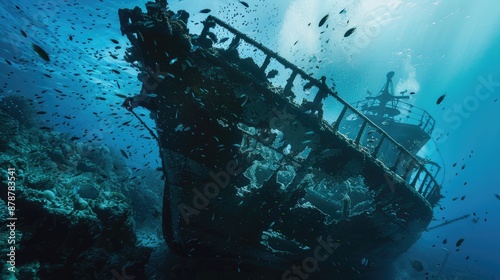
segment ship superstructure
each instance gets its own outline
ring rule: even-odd
[[[140,62],[142,70],[148,73],[155,95],[142,103],[155,117],[165,180],[164,202],[162,215],[164,237],[171,250],[181,256],[196,260],[206,273],[234,273],[234,277],[256,275],[273,279],[298,279],[292,265],[297,265],[312,279],[329,279],[333,275],[357,274],[388,263],[409,248],[420,236],[432,219],[432,210],[440,198],[440,187],[427,163],[415,154],[428,139],[434,122],[423,110],[420,125],[396,121],[396,109],[401,115],[401,102],[384,90],[378,98],[351,105],[320,81],[269,49],[215,17],[208,15],[200,35],[189,34],[186,27],[186,16],[182,11],[176,14],[150,4],[147,14],[137,10],[120,10],[122,30],[133,43],[128,60]],[[312,92],[327,91],[338,109],[336,119],[328,121],[308,112],[297,99],[306,90]],[[389,73],[387,83],[389,88],[393,74]],[[229,38],[222,43],[216,36]]]

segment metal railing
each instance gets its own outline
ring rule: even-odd
[[[411,104],[397,100],[393,100],[386,103],[384,108],[396,109],[400,112],[400,116],[395,116],[396,121],[399,123],[403,123],[415,125],[419,126],[423,131],[429,135],[431,135],[433,130],[435,126],[435,119],[426,111]],[[353,106],[366,115],[370,114],[376,114],[376,112],[370,112],[368,108],[375,106],[379,106],[380,104],[379,100],[374,99],[372,100],[365,100],[359,101],[353,104]]]
[[[315,87],[319,90],[327,90],[329,93],[342,108],[340,114],[330,127],[333,132],[342,133],[338,130],[341,123],[346,117],[348,112],[355,115],[362,120],[362,124],[359,129],[358,133],[353,137],[349,137],[359,149],[365,152],[384,163],[393,172],[398,175],[410,185],[416,189],[427,201],[439,191],[440,187],[432,174],[425,168],[425,163],[421,162],[412,154],[400,144],[398,143],[383,130],[353,106],[341,98],[330,89],[326,88],[319,80],[315,79],[298,67],[271,50],[240,32],[214,16],[208,16],[204,23],[204,28],[200,36],[206,35],[209,29],[218,25],[231,33],[235,36],[229,48],[237,49],[238,45],[241,40],[251,45],[262,52],[265,58],[260,68],[264,72],[273,58],[286,69],[290,69],[292,72],[286,80],[286,84],[281,86],[285,95],[290,96],[286,91],[291,91],[297,78],[304,80],[304,82]],[[368,130],[375,130],[382,136],[367,145],[363,146],[360,141],[363,134],[368,132]],[[396,157],[388,157],[381,154],[381,148],[383,144],[392,146]],[[423,128],[429,126],[434,127],[434,119],[429,115],[426,119],[426,123]],[[424,113],[420,119],[424,120]]]

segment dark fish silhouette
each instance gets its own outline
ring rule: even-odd
[[[115,93],[116,96],[123,98],[127,98],[127,96],[119,93]]]
[[[268,72],[270,73],[267,74],[267,78],[270,79],[275,77],[278,73],[278,71],[274,69]]]
[[[23,30],[20,30],[21,33],[26,39],[27,35]]]
[[[35,52],[43,59],[48,62],[50,61],[50,59],[48,53],[45,51],[39,46],[35,44],[32,44],[32,47]]]
[[[324,16],[320,21],[318,26],[321,27],[326,22],[329,17],[329,14],[328,14]]]
[[[208,9],[204,9],[199,12],[201,13],[208,13],[212,10]]]
[[[420,261],[416,260],[412,260],[414,261],[410,261],[410,263],[413,268],[414,269],[418,272],[420,272],[424,270],[423,264]]]
[[[345,32],[344,37],[348,37],[349,36],[356,30],[356,27],[354,27],[350,29]]]
[[[244,6],[248,8],[249,7],[248,3],[247,3],[243,1],[239,1],[239,3],[240,3]]]
[[[119,41],[118,41],[114,39],[110,39],[113,43],[118,44],[119,44]]]
[[[346,9],[345,8],[343,9],[338,13],[341,14],[346,14]]]
[[[227,37],[220,39],[219,43],[223,43],[227,41],[229,38]]]
[[[494,194],[496,198],[496,199],[500,200],[500,195],[496,194]]]
[[[464,238],[462,238],[458,240],[456,244],[456,248],[457,247],[461,246],[462,242],[463,244]]]
[[[71,35],[69,35],[69,40],[72,41],[73,40],[73,36]]]
[[[436,104],[438,104],[439,105],[444,99],[446,95],[447,94],[444,94],[438,98],[436,102]]]
[[[127,154],[124,150],[120,149],[121,154],[127,159],[129,159],[128,155]]]

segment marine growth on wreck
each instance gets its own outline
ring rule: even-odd
[[[128,61],[136,64],[144,73],[143,88],[140,94],[125,101],[124,105],[131,111],[137,106],[147,107],[155,117],[165,180],[163,207],[163,229],[165,240],[173,252],[185,257],[218,259],[223,258],[262,262],[278,271],[306,258],[321,240],[335,240],[336,245],[331,264],[322,266],[321,272],[326,275],[344,270],[356,271],[367,267],[358,263],[363,258],[381,265],[405,251],[419,236],[431,220],[432,208],[439,199],[439,186],[425,165],[377,124],[345,101],[323,81],[315,79],[277,54],[215,17],[208,15],[200,35],[190,34],[186,26],[189,16],[184,10],[174,13],[154,3],[147,3],[147,11],[124,9],[119,10],[122,33],[127,36],[132,44]],[[330,95],[342,106],[335,121],[330,123],[322,118],[321,99]],[[297,99],[306,89],[323,98],[300,103]],[[217,31],[227,35],[227,47],[219,46]],[[242,57],[241,49],[254,49],[255,57]],[[277,73],[286,76],[286,80],[272,78]]]

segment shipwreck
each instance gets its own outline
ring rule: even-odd
[[[147,13],[138,8],[119,10],[122,33],[132,42],[126,58],[143,72],[143,93],[125,101],[131,112],[136,105],[148,108],[154,119],[165,181],[162,220],[164,238],[172,252],[189,260],[190,265],[179,265],[179,274],[188,279],[329,279],[336,275],[355,277],[387,265],[411,246],[432,221],[433,209],[441,198],[440,184],[435,180],[441,165],[416,155],[430,139],[435,121],[426,111],[402,101],[406,97],[395,97],[392,91],[393,72],[386,73],[387,81],[380,94],[351,105],[344,100],[331,88],[274,52],[214,16],[207,16],[201,34],[190,34],[186,24],[189,16],[186,11],[172,12],[165,5],[147,2]],[[324,120],[306,109],[301,99],[325,91],[336,105],[328,110],[336,113],[334,120]]]

